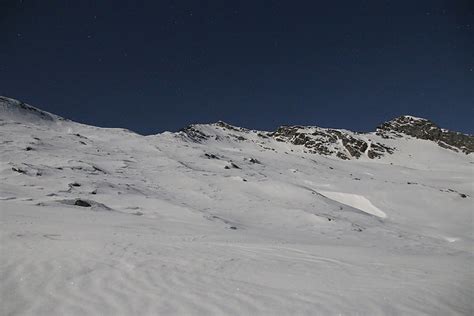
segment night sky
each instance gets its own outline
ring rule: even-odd
[[[438,0],[316,1],[170,1],[158,0],[152,1],[0,0],[0,94],[11,97],[79,122],[106,127],[123,127],[145,134],[177,130],[191,123],[205,123],[223,120],[235,125],[256,129],[271,130],[282,124],[318,125],[324,127],[337,127],[363,131],[373,130],[378,124],[399,115],[408,114],[429,118],[445,128],[474,133],[474,1]]]

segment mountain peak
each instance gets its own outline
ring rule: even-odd
[[[243,141],[248,140],[244,134],[254,134],[261,139],[271,138],[279,142],[285,142],[300,146],[304,152],[335,156],[342,159],[357,159],[365,155],[371,159],[380,157],[384,155],[393,153],[394,148],[385,145],[383,141],[372,140],[369,134],[358,133],[340,129],[321,128],[315,126],[283,125],[273,132],[264,132],[238,127],[222,121],[209,124],[194,124],[180,130],[180,134],[195,142],[204,142],[210,139],[219,140],[227,138]],[[408,136],[424,140],[430,140],[447,149],[468,154],[474,152],[474,136],[442,129],[430,120],[409,115],[402,115],[384,123],[377,127],[375,134],[386,139],[393,139]],[[42,110],[17,100],[11,98],[0,96],[0,120],[5,120],[23,123],[42,124],[51,124],[67,120],[61,117]]]
[[[53,123],[53,122],[65,120],[65,119],[61,117],[39,109],[18,100],[2,96],[0,96],[0,119],[5,120],[9,120],[19,122],[25,122],[37,124],[46,123]]]
[[[221,120],[220,120],[215,123],[211,124],[211,125],[219,127],[230,130],[242,132],[243,131],[248,131],[248,129],[232,125]]]
[[[410,115],[403,115],[393,119],[396,120],[400,120],[417,121],[428,121],[427,119],[414,116]]]
[[[403,135],[411,136],[415,138],[434,141],[441,147],[456,151],[460,151],[468,154],[474,152],[474,136],[447,130],[441,128],[431,121],[429,120],[408,115],[403,115],[382,124],[376,129],[376,134],[385,138],[403,137]]]

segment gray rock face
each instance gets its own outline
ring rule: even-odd
[[[385,123],[384,123],[377,128],[376,134],[385,138],[400,137],[404,134],[410,136],[421,139],[430,140],[436,142],[439,146],[456,151],[460,151],[468,154],[474,152],[474,136],[446,130],[440,128],[432,122],[428,120],[420,118],[416,118],[411,116],[401,116]]]
[[[74,203],[74,205],[84,207],[91,207],[92,205],[87,201],[79,199],[77,199]]]
[[[234,126],[223,121],[219,121],[213,125],[229,130],[231,130],[241,132],[247,132],[248,130],[244,128]]]
[[[278,141],[285,142],[289,142],[295,145],[301,145],[307,148],[307,152],[325,155],[334,155],[342,159],[346,160],[354,158],[359,158],[366,153],[368,157],[372,159],[380,157],[386,153],[393,153],[394,149],[386,146],[380,143],[373,143],[371,140],[353,133],[346,132],[342,130],[326,129],[316,127],[312,128],[299,126],[282,126],[270,135]]]
[[[337,157],[344,160],[357,159],[365,156],[373,160],[392,153],[397,149],[388,146],[381,142],[373,141],[373,133],[358,133],[345,130],[302,126],[282,126],[273,132],[261,132],[237,127],[221,121],[210,125],[226,133],[217,135],[208,129],[202,129],[200,125],[192,125],[180,131],[181,135],[192,141],[202,143],[210,139],[219,140],[223,138],[239,142],[253,141],[251,134],[253,133],[261,139],[272,138],[280,142],[284,142],[303,147],[304,152]],[[440,146],[447,149],[468,154],[474,152],[474,136],[441,129],[429,120],[407,116],[402,116],[382,124],[377,128],[375,134],[386,139],[391,139],[408,136],[436,142]],[[269,150],[276,150],[270,147],[262,147]]]
[[[210,138],[210,136],[205,134],[193,125],[191,125],[187,127],[180,130],[179,133],[180,133],[191,140],[195,142],[201,143],[202,142]]]
[[[208,135],[201,131],[199,125],[190,125],[178,131],[179,133],[189,139],[195,142],[201,143],[211,138],[213,136]],[[250,131],[244,128],[233,126],[229,124],[222,121],[218,121],[218,122],[211,125],[230,132],[249,133]],[[245,141],[247,139],[241,135],[237,135],[230,133],[225,137],[230,138],[232,137],[235,140],[241,141]],[[219,140],[218,136],[214,135],[214,139]]]

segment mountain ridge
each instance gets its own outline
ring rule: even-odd
[[[191,140],[197,142],[204,142],[217,135],[208,135],[202,130],[210,126],[227,130],[231,132],[246,133],[253,133],[262,138],[270,137],[280,142],[287,142],[304,147],[307,152],[323,155],[334,156],[344,160],[358,159],[365,155],[370,159],[375,159],[394,152],[395,148],[388,146],[380,141],[372,141],[373,135],[380,136],[384,139],[409,136],[420,139],[432,141],[446,149],[467,154],[474,152],[474,136],[441,128],[428,119],[415,117],[410,115],[403,115],[378,125],[373,132],[365,133],[336,128],[326,128],[315,126],[291,125],[282,125],[274,131],[267,131],[253,130],[242,127],[234,126],[223,121],[218,121],[213,123],[195,124],[188,125],[177,132],[185,135]],[[0,104],[3,116],[12,119],[17,119],[21,116],[26,118],[28,122],[35,123],[44,122],[51,123],[55,121],[66,122],[72,122],[64,118],[11,98],[0,96]],[[236,140],[245,140],[245,136],[237,135]]]
[[[315,127],[285,127],[275,132],[264,132],[235,127],[223,122],[195,126],[185,131],[144,136],[120,129],[100,128],[55,118],[13,102],[19,106],[0,106],[0,234],[1,242],[0,271],[3,314],[48,314],[52,315],[101,314],[219,314],[312,314],[316,311],[330,315],[357,313],[363,315],[417,314],[472,315],[472,237],[473,155],[440,147],[437,142],[406,135],[381,135]],[[379,149],[381,156],[371,159],[368,154],[376,150],[377,143],[387,147]],[[325,149],[333,153],[318,154]]]

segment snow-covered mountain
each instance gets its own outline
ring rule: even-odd
[[[273,132],[249,130],[221,122],[189,126],[178,132],[144,136],[122,129],[99,128],[70,121],[9,98],[0,97],[0,232],[1,314],[104,314],[109,315],[126,314],[348,314],[394,314],[465,315],[473,313],[473,193],[474,136],[444,130],[425,119],[403,116],[382,124],[371,133],[357,133],[346,130],[284,125]]]

